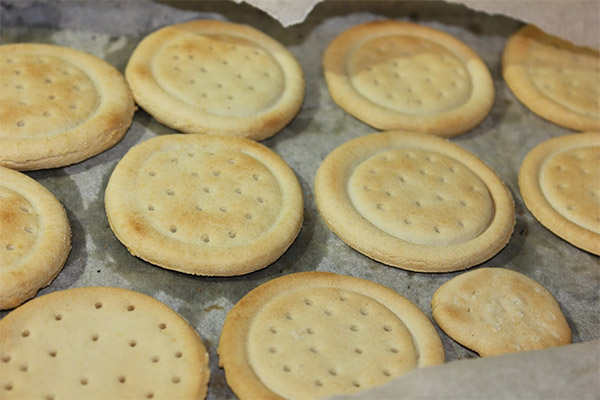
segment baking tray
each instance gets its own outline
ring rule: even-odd
[[[516,270],[540,282],[557,298],[573,332],[573,342],[589,341],[600,338],[599,309],[600,265],[598,257],[576,248],[554,235],[534,219],[524,205],[517,184],[519,166],[529,150],[542,141],[571,132],[535,116],[514,97],[501,77],[501,53],[508,37],[523,24],[513,19],[473,11],[463,6],[443,2],[383,1],[329,1],[319,4],[303,23],[286,28],[264,13],[248,5],[228,1],[182,2],[126,1],[1,1],[1,44],[20,42],[53,43],[89,52],[106,60],[123,72],[132,50],[144,36],[165,25],[201,18],[217,19],[250,25],[267,33],[289,48],[299,61],[306,76],[306,96],[302,109],[294,120],[278,134],[262,143],[282,156],[296,173],[304,192],[305,214],[303,227],[297,239],[281,258],[266,268],[244,276],[225,278],[197,277],[159,268],[132,256],[111,232],[104,209],[104,190],[115,165],[132,146],[155,136],[173,132],[140,109],[136,112],[132,126],[122,141],[102,154],[72,166],[26,173],[55,194],[66,208],[73,235],[72,251],[62,271],[50,286],[40,291],[39,295],[66,288],[97,285],[116,286],[136,290],[161,300],[186,318],[200,333],[209,352],[211,373],[208,399],[235,398],[226,384],[223,371],[219,369],[216,348],[225,316],[232,306],[250,290],[267,281],[281,275],[310,270],[327,271],[364,278],[388,286],[411,300],[431,319],[430,299],[437,287],[462,272],[431,274],[409,272],[384,265],[361,255],[347,246],[325,226],[317,211],[313,194],[313,180],[321,161],[336,147],[349,140],[376,131],[346,113],[331,100],[322,73],[320,62],[325,47],[341,31],[359,23],[385,18],[417,22],[450,33],[466,43],[480,55],[491,71],[497,91],[492,111],[480,126],[450,140],[479,156],[505,181],[513,196],[516,208],[516,226],[510,242],[500,253],[482,265]],[[438,330],[444,346],[447,361],[478,357]]]

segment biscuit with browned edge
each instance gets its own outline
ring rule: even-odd
[[[517,98],[529,109],[543,118],[561,126],[579,131],[600,130],[600,52],[595,49],[578,46],[544,32],[535,26],[530,25],[522,28],[510,37],[503,52],[502,67],[504,79]]]
[[[151,297],[131,290],[107,287],[83,287],[54,292],[37,298],[14,310],[0,321],[0,383],[1,397],[7,399],[157,399],[203,399],[206,395],[209,377],[208,354],[197,332],[181,316],[161,302]]]
[[[48,285],[58,275],[66,261],[71,248],[71,230],[64,208],[56,197],[43,186],[25,174],[0,166],[0,309],[9,309],[17,306],[26,300],[36,295],[39,289]]]
[[[479,124],[490,111],[494,100],[494,86],[488,68],[477,54],[464,43],[445,32],[413,23],[387,20],[364,23],[346,30],[334,39],[325,51],[322,62],[324,73],[330,94],[335,102],[349,113],[365,123],[382,130],[394,130],[399,129],[427,133],[448,137],[465,132]]]
[[[266,34],[249,26],[216,20],[196,20],[165,27],[145,37],[133,52],[126,69],[125,74],[138,104],[161,123],[185,133],[203,133],[242,136],[257,140],[263,140],[275,134],[285,127],[298,112],[303,101],[305,84],[301,67],[293,55],[281,44]]]
[[[113,66],[101,59],[90,54],[66,47],[44,44],[20,43],[0,45],[0,165],[17,170],[32,170],[64,166],[85,160],[115,145],[125,134],[131,123],[135,109],[134,101],[124,77]]]
[[[415,368],[444,363],[444,350],[436,330],[428,318],[409,300],[391,289],[364,279],[324,272],[304,272],[279,277],[261,285],[244,296],[227,314],[218,347],[219,365],[224,368],[227,382],[239,399],[273,399],[290,398],[315,399],[329,396],[354,393],[386,382]]]
[[[515,225],[514,204],[510,192],[495,172],[476,156],[443,138],[425,134],[390,131],[363,136],[344,143],[329,154],[318,169],[314,184],[316,205],[323,220],[334,233],[351,247],[371,258],[389,265],[409,270],[424,272],[440,272],[464,269],[486,261],[500,251],[509,241]]]
[[[105,195],[105,205],[109,223],[116,236],[132,254],[161,267],[192,274],[216,276],[230,276],[248,273],[269,265],[282,255],[298,235],[303,219],[303,200],[300,185],[294,173],[281,157],[267,147],[250,139],[240,137],[200,134],[171,134],[152,138],[132,148],[115,167],[108,183]]]
[[[450,280],[438,288],[434,294],[431,303],[434,319],[446,334],[459,343],[483,356],[490,356],[523,351],[535,350],[568,344],[571,342],[571,331],[556,299],[543,287],[537,282],[521,273],[503,268],[480,268],[462,274]]]
[[[600,132],[588,132],[556,137],[539,144],[528,153],[522,163],[519,172],[519,187],[524,203],[537,220],[556,235],[577,247],[600,256]]]

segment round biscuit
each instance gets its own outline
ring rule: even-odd
[[[325,272],[306,272],[292,274],[274,279],[252,290],[237,303],[226,316],[218,347],[219,365],[224,368],[227,382],[239,399],[265,399],[294,398],[313,399],[356,392],[387,382],[411,369],[444,363],[444,350],[436,330],[428,318],[410,301],[391,289],[367,280]]]
[[[524,203],[537,220],[556,235],[577,247],[600,256],[600,165],[600,132],[587,132],[556,137],[539,144],[527,154],[520,167],[518,179],[519,187]]]
[[[502,268],[479,268],[462,274],[450,280],[438,288],[434,294],[431,303],[434,319],[446,334],[462,345],[484,356],[491,356],[523,351],[535,350],[568,344],[571,342],[571,331],[558,303],[551,293],[534,280],[518,272]]]
[[[201,134],[171,134],[152,138],[132,148],[115,167],[107,186],[105,196],[105,206],[110,225],[115,234],[132,254],[158,266],[192,274],[215,276],[230,276],[248,273],[269,265],[282,255],[298,235],[303,219],[303,200],[300,185],[294,173],[281,157],[265,146],[248,138]]]
[[[488,260],[507,244],[513,231],[515,222],[513,199],[508,189],[498,176],[479,158],[447,140],[431,135],[393,131],[366,135],[344,143],[329,154],[318,169],[314,182],[315,198],[320,215],[329,228],[348,245],[369,257],[386,264],[404,269],[422,272],[440,272],[464,269]]]
[[[185,133],[204,133],[242,136],[257,140],[263,140],[275,134],[285,127],[298,112],[302,104],[305,87],[303,73],[295,57],[281,44],[269,36],[249,26],[214,20],[195,20],[162,28],[144,38],[133,52],[125,72],[137,103],[161,123]]]
[[[54,292],[37,298],[14,310],[0,321],[0,377],[2,398],[71,399],[203,399],[206,395],[209,377],[208,354],[197,332],[181,316],[161,302],[143,294],[131,290],[109,287],[83,287]]]
[[[489,70],[479,56],[465,44],[451,35],[435,29],[412,23],[388,20],[364,23],[348,29],[335,38],[327,48],[322,59],[324,73],[330,94],[335,102],[353,116],[378,129],[385,130],[399,129],[434,134],[447,137],[454,136],[467,131],[480,123],[490,111],[494,100],[494,86]]]
[[[114,67],[103,60],[87,53],[66,47],[44,44],[20,43],[0,45],[0,165],[17,170],[31,170],[60,167],[85,160],[115,145],[125,134],[131,123],[135,109],[133,98],[124,77]]]
[[[48,285],[58,275],[66,261],[71,248],[71,230],[64,208],[55,196],[39,183],[22,173],[0,166],[0,309],[8,309],[16,307],[26,300],[35,296],[39,289]]]
[[[522,28],[510,37],[503,52],[502,67],[504,79],[516,97],[530,110],[543,118],[563,127],[579,131],[600,130],[600,51],[593,49],[574,45],[566,41],[546,33],[534,26],[529,25]]]

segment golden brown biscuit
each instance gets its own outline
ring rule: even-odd
[[[26,300],[36,295],[39,289],[48,285],[58,275],[66,261],[71,248],[71,230],[65,211],[56,197],[40,184],[26,175],[0,166],[0,309],[9,309],[17,306]]]
[[[315,180],[315,199],[321,216],[331,230],[354,249],[380,262],[404,269],[425,272],[437,272],[458,270],[482,263],[496,254],[509,242],[515,224],[514,205],[511,194],[497,175],[477,157],[447,140],[431,135],[392,131],[362,136],[345,143],[329,154],[318,169]]]
[[[435,321],[449,336],[464,346],[477,352],[482,356],[489,356],[522,351],[535,350],[567,344],[571,342],[571,331],[556,299],[537,282],[520,273],[502,268],[480,268],[462,274],[443,284],[434,294],[431,304]]]
[[[135,109],[132,95],[124,78],[112,65],[92,55],[66,47],[43,44],[20,43],[0,46],[0,73],[1,79],[0,102],[0,165],[17,170],[29,170],[60,167],[87,159],[115,145],[125,134],[131,123]]]
[[[198,334],[183,318],[164,304],[146,295],[126,289],[105,287],[84,287],[55,292],[39,297],[16,309],[0,321],[0,387],[2,398],[27,399],[123,399],[127,398],[146,399],[201,399],[205,397],[209,378],[208,355]]]
[[[197,20],[165,27],[145,37],[132,54],[125,73],[137,103],[161,123],[185,133],[203,133],[242,136],[257,140],[265,139],[279,132],[299,112],[304,96],[304,80],[302,71],[296,59],[286,48],[269,36],[249,26],[213,20]]]
[[[228,276],[248,273],[269,265],[282,255],[295,239],[302,225],[303,213],[303,199],[299,182],[290,167],[275,153],[265,146],[249,139],[228,136],[193,134],[172,134],[156,137],[132,148],[117,165],[110,178],[105,195],[106,211],[110,225],[116,235],[132,254],[162,267],[192,274],[219,276]]]
[[[343,32],[329,45],[324,54],[322,63],[329,91],[334,101],[353,116],[378,129],[387,130],[399,129],[434,134],[447,137],[456,135],[467,131],[480,123],[490,111],[494,100],[494,88],[490,73],[480,57],[466,45],[452,36],[441,31],[412,23],[395,21],[376,21],[355,26]]]
[[[579,131],[600,130],[600,52],[594,49],[577,46],[542,31],[535,26],[529,25],[516,32],[507,42],[502,59],[504,79],[517,98],[528,108],[538,115],[556,124]]]
[[[530,151],[524,159],[519,172],[519,188],[525,204],[537,220],[559,237],[580,248],[600,256],[600,133],[590,132],[557,137],[543,142]]]
[[[396,292],[381,285],[363,279],[323,272],[303,272],[289,275],[272,280],[254,289],[240,300],[227,315],[219,343],[219,365],[224,368],[228,384],[240,399],[321,398],[333,395],[354,393],[385,382],[412,369],[444,363],[444,352],[440,338],[428,318],[410,301]]]

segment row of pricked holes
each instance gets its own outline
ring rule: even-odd
[[[11,251],[15,250],[15,246],[11,243],[10,243],[5,246],[6,250]],[[33,228],[29,227],[30,226],[25,226],[23,229],[28,233],[32,233],[34,232]],[[30,210],[26,207],[21,207],[21,210],[25,213],[30,213]]]

